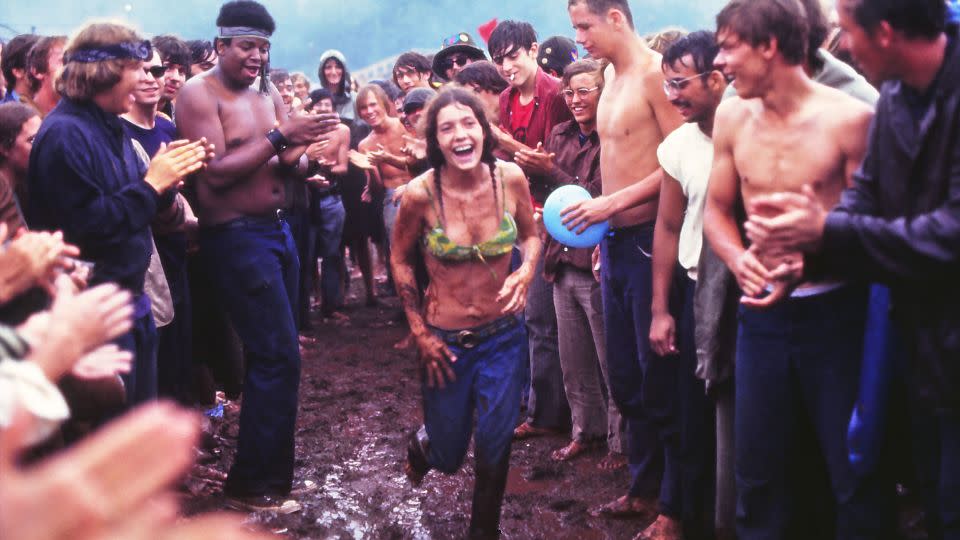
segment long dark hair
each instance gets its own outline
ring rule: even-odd
[[[493,188],[495,207],[498,206],[498,198],[495,174],[496,160],[494,153],[497,144],[488,121],[482,104],[473,93],[460,88],[452,87],[442,90],[430,103],[425,114],[425,127],[427,160],[433,169],[433,178],[440,206],[441,220],[443,220],[443,205],[441,175],[441,169],[446,163],[437,138],[438,126],[438,113],[444,108],[452,104],[458,104],[468,107],[473,112],[483,131],[483,143],[481,157],[481,162],[488,166]]]

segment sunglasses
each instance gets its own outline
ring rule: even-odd
[[[467,56],[456,55],[444,60],[443,67],[445,71],[453,68],[455,65],[461,68],[468,64],[470,60]]]
[[[158,66],[145,67],[144,70],[156,79],[160,79],[162,77],[166,74],[167,68],[161,65],[156,65]]]

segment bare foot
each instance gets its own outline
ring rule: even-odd
[[[609,471],[614,471],[627,465],[627,458],[622,454],[610,451],[598,464],[597,467],[602,470]]]
[[[557,434],[559,431],[548,428],[542,428],[534,426],[528,422],[524,422],[515,428],[513,438],[516,440],[521,440],[534,437]]]
[[[594,517],[603,517],[623,519],[636,518],[649,518],[657,514],[656,506],[654,502],[649,501],[636,497],[623,496],[611,502],[592,509],[588,512]]]
[[[681,540],[683,536],[681,526],[678,520],[660,514],[654,522],[645,529],[636,535],[633,540]]]
[[[558,461],[569,461],[583,454],[596,449],[603,443],[594,440],[588,441],[583,441],[573,440],[566,446],[551,453],[551,459]]]

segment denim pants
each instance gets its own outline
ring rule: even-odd
[[[314,216],[314,220],[317,225],[316,254],[321,260],[320,267],[320,286],[322,298],[322,311],[324,315],[329,315],[343,304],[341,289],[343,278],[341,271],[342,258],[340,246],[345,219],[345,212],[340,195],[320,195],[317,203],[318,215]]]
[[[653,222],[628,228],[612,230],[601,244],[601,282],[611,395],[627,425],[628,464],[631,476],[630,496],[653,500],[658,496],[663,472],[663,453],[655,418],[650,409],[671,384],[651,361],[652,355],[649,345],[649,332],[651,320],[652,274],[651,262],[653,229]]]
[[[477,427],[474,439],[477,466],[494,466],[509,455],[513,431],[519,412],[523,342],[526,336],[522,325],[516,322],[510,326],[487,338],[472,349],[447,344],[458,360],[451,365],[456,377],[454,382],[447,381],[444,388],[428,387],[424,377],[422,384],[424,423],[430,441],[428,459],[430,467],[448,474],[456,473],[465,458],[473,428],[474,414],[477,418]]]
[[[561,429],[569,426],[570,412],[564,390],[558,340],[557,317],[554,304],[553,285],[545,280],[543,273],[543,257],[538,260],[534,276],[529,288],[525,313],[525,322],[528,338],[530,373],[530,390],[528,400],[527,422],[534,426],[542,428]]]
[[[926,406],[914,405],[911,411],[914,447],[914,460],[917,464],[918,484],[922,493],[926,510],[926,522],[929,540],[960,540],[960,414],[954,411],[930,412]]]
[[[565,392],[570,406],[573,426],[572,439],[578,441],[605,439],[611,452],[623,453],[621,434],[623,421],[613,401],[609,396],[609,381],[600,284],[595,279],[591,272],[565,265],[560,268],[553,286],[554,303],[556,307],[560,356]]]
[[[295,206],[285,214],[285,220],[289,227],[294,243],[298,260],[301,262],[297,278],[297,294],[293,306],[296,326],[298,330],[309,326],[310,295],[312,291],[314,278],[309,261],[315,258],[315,238],[312,233],[313,226],[310,219],[309,209]]]
[[[705,382],[696,376],[697,358],[694,331],[694,294],[696,283],[688,277],[686,271],[678,267],[674,280],[676,290],[670,310],[675,320],[677,355],[665,357],[654,356],[650,362],[661,364],[662,371],[675,369],[674,390],[660,432],[664,450],[664,472],[661,486],[659,503],[661,514],[681,520],[686,539],[712,538],[715,441],[714,405],[706,393]]]
[[[156,326],[152,316],[149,297],[145,293],[136,297],[134,304],[134,316],[133,325],[130,331],[114,341],[121,349],[133,353],[134,357],[130,372],[121,376],[126,392],[127,407],[132,407],[157,398],[158,394],[158,370],[157,365],[158,335]]]
[[[884,491],[869,477],[858,478],[849,463],[846,440],[847,426],[857,395],[863,347],[867,300],[865,287],[846,286],[825,293],[803,298],[790,298],[765,311],[740,308],[736,364],[735,409],[735,462],[737,489],[737,530],[740,540],[790,538],[792,510],[802,503],[796,496],[802,479],[790,478],[802,456],[797,455],[797,448],[818,448],[825,464],[836,512],[836,539],[885,538],[894,528],[889,518],[893,513],[884,503]],[[811,426],[816,445],[798,438],[798,432],[806,422]]]
[[[288,493],[292,484],[294,460],[294,439],[300,372],[300,355],[293,311],[297,301],[299,264],[296,248],[288,226],[283,220],[256,218],[241,218],[218,226],[201,228],[199,237],[202,256],[216,285],[220,300],[224,305],[245,348],[247,367],[244,385],[237,452],[225,489],[233,495],[245,496],[269,494],[282,495]]]

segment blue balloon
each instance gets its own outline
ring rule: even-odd
[[[549,234],[556,240],[564,245],[576,248],[587,248],[597,246],[610,229],[608,222],[593,224],[580,234],[570,230],[563,224],[561,212],[572,204],[585,200],[591,199],[591,195],[585,188],[575,185],[566,185],[558,188],[549,195],[545,202],[543,209],[543,222]]]

